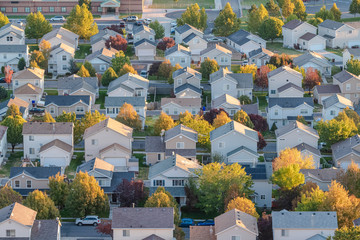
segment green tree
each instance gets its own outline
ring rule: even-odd
[[[352,14],[354,14],[354,16],[358,13],[360,13],[360,0],[352,0],[352,1],[349,7],[349,12]]]
[[[172,70],[173,68],[170,61],[168,60],[166,60],[162,62],[159,67],[158,72],[158,76],[163,78],[169,80],[172,78]]]
[[[357,76],[360,75],[360,61],[358,59],[354,59],[352,55],[351,58],[351,59],[347,61],[346,66],[346,70],[351,73]]]
[[[77,134],[78,135],[75,142],[77,143],[81,141],[83,137],[83,135],[86,129],[100,122],[105,120],[107,118],[104,114],[100,114],[96,109],[94,112],[89,111],[85,113],[84,117],[82,117],[79,123],[79,130]]]
[[[42,52],[40,51],[34,50],[30,55],[30,59],[29,61],[31,62],[30,66],[33,67],[40,68],[46,70],[47,65],[47,61]],[[33,62],[37,64],[35,66],[31,66]]]
[[[43,122],[56,122],[54,118],[53,118],[49,112],[45,112],[44,116],[43,117]]]
[[[41,191],[37,190],[35,190],[28,195],[24,202],[24,205],[36,211],[37,212],[36,219],[55,219],[55,218],[60,216],[59,211],[56,207],[54,203],[47,194]]]
[[[253,129],[254,128],[254,124],[252,122],[250,118],[246,112],[242,110],[237,111],[234,115],[233,119],[238,122],[248,127]]]
[[[56,122],[70,122],[74,123],[74,132],[73,136],[74,140],[74,143],[78,143],[83,140],[82,139],[83,131],[81,127],[81,123],[80,120],[77,119],[76,116],[75,112],[68,112],[63,111],[62,114],[58,115],[56,118]]]
[[[164,26],[160,24],[158,20],[156,20],[154,21],[149,24],[149,27],[153,29],[155,32],[155,39],[161,39],[165,36],[164,32],[165,30]]]
[[[7,16],[5,16],[1,11],[0,13],[0,28],[9,23],[9,18],[8,20]]]
[[[340,10],[337,6],[335,2],[330,10],[330,12],[333,16],[335,21],[340,21],[341,17],[342,14]]]
[[[23,57],[19,59],[18,64],[18,68],[19,70],[23,70],[26,66],[26,63],[24,58]]]
[[[120,70],[122,69],[125,64],[131,65],[131,64],[130,60],[128,56],[125,56],[124,52],[120,50],[117,54],[116,52],[114,59],[113,57],[111,61],[112,62],[111,66],[116,73],[119,74]]]
[[[247,95],[241,95],[239,98],[240,103],[244,105],[251,104],[252,101],[251,100]]]
[[[316,27],[321,23],[323,22],[323,19],[319,18],[312,18],[308,20],[308,23]]]
[[[282,6],[282,13],[283,17],[287,18],[290,15],[294,13],[294,9],[295,7],[294,3],[291,2],[291,0],[284,0],[284,4]]]
[[[112,81],[119,77],[118,76],[112,67],[109,67],[104,73],[102,76],[101,81],[102,85],[104,86],[108,86],[111,81]]]
[[[214,59],[210,59],[206,58],[201,64],[200,72],[201,72],[203,80],[204,79],[209,80],[211,74],[218,71],[219,70],[219,66],[216,60]]]
[[[131,104],[125,103],[121,106],[121,107],[119,112],[116,118],[116,120],[126,125],[127,126],[134,128],[136,130],[141,130],[142,126],[142,123],[139,116]]]
[[[236,197],[229,202],[227,206],[226,212],[232,210],[232,209],[236,209],[251,215],[257,218],[258,220],[259,216],[259,215],[256,210],[255,205],[252,201],[246,198],[242,197]]]
[[[1,209],[12,204],[16,202],[21,203],[22,203],[22,196],[17,192],[13,190],[10,186],[6,185],[0,189],[0,209]]]
[[[91,4],[91,0],[79,0],[78,3],[79,6],[82,6],[83,4],[87,5],[88,8],[91,12],[92,9]]]
[[[330,238],[332,239],[330,240],[347,240],[352,239],[356,240],[360,239],[360,226],[356,226],[358,227],[345,227],[336,230],[334,236]]]
[[[297,116],[297,120],[295,120],[305,125],[309,125],[308,124],[303,116]]]
[[[266,3],[265,7],[267,10],[270,16],[276,17],[280,16],[280,9],[278,5],[276,4],[274,0],[270,0],[270,1]]]
[[[274,17],[270,17],[261,23],[259,30],[259,35],[266,40],[270,40],[273,41],[273,40],[282,36],[282,26],[284,25],[283,21],[279,19]]]
[[[74,180],[70,185],[69,194],[67,198],[66,203],[65,209],[72,213],[73,216],[83,217],[87,215],[100,215],[106,213],[109,209],[109,205],[108,196],[104,192],[104,190],[100,187],[98,183],[94,177],[80,171],[76,175]]]
[[[78,76],[83,77],[90,77],[90,73],[89,72],[84,66],[85,65],[81,65],[80,69],[77,73]]]
[[[27,16],[26,20],[26,24],[25,31],[26,38],[32,39],[36,39],[36,42],[38,42],[38,39],[42,38],[45,34],[51,31],[52,31],[52,26],[48,20],[46,20],[42,13],[38,11],[37,13],[31,13]]]
[[[81,5],[81,8],[78,4],[73,8],[68,17],[65,24],[63,26],[67,29],[77,34],[82,38],[88,40],[92,36],[98,33],[98,28],[96,23],[94,22],[92,13],[89,11],[88,7],[85,3]]]
[[[254,33],[258,33],[259,31],[259,27],[262,22],[269,17],[269,14],[265,7],[261,4],[258,9],[255,9],[249,13],[248,24],[248,28],[250,32]]]
[[[8,96],[8,92],[5,88],[1,86],[0,89],[0,101],[1,101],[7,98]]]
[[[315,18],[321,18],[323,21],[327,19],[334,20],[334,17],[330,11],[326,9],[326,8],[325,4],[315,15]]]
[[[65,183],[65,178],[62,174],[61,176],[59,173],[57,175],[53,177],[54,176],[49,177],[49,195],[52,200],[54,203],[60,210],[64,208],[66,201],[67,197],[69,194],[69,185],[66,181]]]
[[[306,12],[306,8],[302,0],[293,0],[294,6],[293,14],[295,14],[298,18],[299,19],[303,21],[306,21],[307,14]]]
[[[23,116],[17,115],[15,117],[11,116],[7,116],[1,123],[1,125],[6,126],[8,127],[7,134],[7,140],[12,146],[12,152],[14,152],[14,149],[16,145],[22,143],[23,141],[22,129],[23,125],[23,124],[27,121],[21,117]]]
[[[11,116],[14,117],[18,115],[21,116],[23,115],[21,113],[18,106],[14,104],[11,104],[9,108],[8,107],[6,114],[6,118],[7,116]]]
[[[215,35],[220,36],[228,36],[237,31],[240,29],[241,21],[233,11],[233,10],[229,2],[227,2],[224,8],[219,14],[217,18],[215,19],[214,24],[214,31]]]
[[[318,211],[318,210],[323,203],[325,199],[325,193],[317,186],[318,187],[309,192],[307,192],[301,195],[301,198],[299,203],[297,203],[296,211]]]
[[[294,20],[298,20],[298,17],[294,14],[289,15],[286,19],[286,23],[291,21]]]
[[[96,77],[96,71],[94,67],[92,66],[90,62],[86,61],[85,62],[83,65],[88,71],[90,75],[90,77]]]
[[[118,76],[120,77],[128,73],[137,74],[137,71],[130,65],[126,63],[125,63],[121,70],[120,69],[119,74]]]
[[[305,182],[305,178],[303,174],[301,172],[300,174],[300,169],[299,165],[295,164],[291,164],[293,165],[286,166],[279,169],[275,171],[274,172],[271,178],[271,182],[274,184],[278,185],[281,189],[285,190],[289,190],[294,188]]]
[[[159,117],[155,122],[154,127],[154,134],[158,136],[161,132],[163,130],[168,130],[174,127],[175,125],[175,124],[172,118],[166,114],[167,113],[162,112]]]
[[[188,24],[200,30],[204,31],[207,27],[207,15],[204,8],[200,9],[199,5],[196,3],[187,7],[186,11],[182,14],[180,18],[177,19],[177,25],[180,26],[187,24]]]

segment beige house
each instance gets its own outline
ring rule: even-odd
[[[14,94],[14,96],[19,98],[25,101],[30,104],[34,103],[38,103],[41,99],[43,93],[43,89],[42,89],[39,87],[35,86],[30,83],[26,83],[28,84],[23,85],[20,87],[15,89]]]
[[[174,82],[174,93],[177,98],[200,98],[202,94],[200,83],[202,78],[202,74],[199,72],[189,67],[185,67],[174,72],[172,76],[173,76]]]
[[[219,97],[212,100],[212,105],[210,106],[214,109],[219,109],[221,108],[225,110],[229,115],[230,116],[234,116],[234,115],[237,111],[241,110],[241,104],[239,100],[239,99],[233,97],[227,94],[225,94]]]
[[[176,45],[170,48],[165,50],[165,58],[170,61],[172,66],[174,66],[177,64],[179,64],[182,68],[186,67],[190,67],[191,61],[191,53],[190,49],[179,44],[176,44]]]
[[[248,57],[248,61],[250,64],[254,64],[259,67],[260,67],[267,64],[270,60],[271,56],[275,55],[274,54],[274,53],[264,48],[260,47],[260,48],[254,50],[250,52],[249,53]]]
[[[326,45],[331,48],[351,48],[355,46],[360,46],[359,31],[359,26],[358,22],[352,22],[344,23],[331,20],[328,19],[318,25],[318,34],[326,39]]]
[[[331,74],[331,70],[332,66],[328,59],[321,55],[317,53],[312,51],[308,51],[308,52],[293,59],[293,63],[294,65],[299,67],[300,68],[304,68],[305,72],[307,69],[311,67],[312,68],[319,71],[321,75],[330,76]]]
[[[100,30],[98,30],[100,31],[96,34],[90,37],[90,41],[92,53],[94,53],[104,48],[105,48],[105,45],[106,41],[111,37],[109,36],[116,37],[116,35],[120,35],[119,33],[114,31],[110,29],[105,29],[107,28]]]
[[[54,46],[50,49],[50,56],[48,62],[48,72],[53,74],[54,75],[64,75],[70,72],[70,60],[73,60],[75,55],[75,48],[66,44],[62,43],[59,44]]]
[[[230,68],[231,66],[231,62],[232,52],[229,50],[217,44],[213,45],[212,45],[201,51],[200,54],[201,62],[204,62],[206,58],[209,59],[213,60],[213,59],[217,61],[218,65],[221,67],[226,67]]]
[[[360,153],[359,155],[360,147],[360,137],[359,135],[355,135],[342,141],[336,143],[331,146],[332,152],[332,157],[334,165],[335,166],[346,170],[351,163],[352,162],[360,166]]]
[[[303,77],[301,73],[298,72],[287,66],[283,66],[268,73],[269,96],[270,98],[279,97],[303,97],[302,82]]]
[[[194,115],[198,114],[201,108],[201,98],[162,98],[161,101],[161,107],[162,111],[166,113],[167,115],[171,115],[174,119],[177,119],[179,114],[181,113],[185,113],[187,111]]]
[[[149,80],[138,75],[136,74],[128,73],[114,80],[109,84],[107,93],[109,97],[145,97],[146,99],[149,86]]]
[[[241,29],[236,32],[226,37],[226,44],[231,47],[235,49],[239,52],[244,54],[248,57],[250,52],[260,48],[266,48],[266,40],[265,40],[258,36],[246,31],[242,29]]]
[[[143,39],[146,39],[152,42],[155,42],[155,31],[149,27],[144,25],[140,25],[142,26],[134,26],[133,32],[134,38],[134,43],[135,43]]]
[[[208,45],[208,41],[203,38],[203,37],[198,35],[194,33],[192,33],[183,39],[183,43],[189,46],[190,50],[191,50],[192,60],[193,63],[198,63],[199,60],[200,62],[200,52],[205,49],[206,49]]]
[[[318,85],[314,87],[313,92],[313,97],[315,101],[320,104],[327,98],[335,94],[341,94],[341,91],[339,85],[327,84],[325,85]]]
[[[343,67],[346,68],[346,65],[347,63],[351,58],[352,57],[357,60],[360,60],[360,49],[358,48],[346,48],[345,50],[344,48],[343,55]]]
[[[299,39],[308,33],[315,34],[317,33],[317,28],[314,26],[306,22],[297,19],[286,23],[286,24],[282,26],[283,44],[283,46],[289,48],[294,48],[297,46],[299,49],[301,45]],[[317,49],[320,50],[322,49]]]
[[[134,43],[135,53],[139,60],[154,60],[154,59],[156,55],[156,46],[157,46],[155,42],[147,39],[145,38],[142,39]]]
[[[175,43],[178,44],[182,43],[184,39],[193,33],[194,34],[202,38],[203,38],[203,32],[188,24],[184,24],[184,25],[176,27],[175,30]]]
[[[85,60],[89,62],[95,68],[96,72],[102,74],[110,67],[112,63],[111,62],[112,58],[114,58],[116,53],[118,52],[116,49],[112,48],[108,49],[106,48],[102,48],[85,57]]]
[[[301,169],[300,172],[304,174],[305,178],[305,183],[310,182],[316,183],[319,187],[320,189],[324,191],[328,191],[330,184],[331,186],[331,181],[336,180],[337,180],[338,174],[343,170],[336,168],[326,168],[322,169]]]
[[[45,102],[44,106],[46,111],[50,113],[53,117],[56,117],[64,112],[74,112],[78,116],[76,117],[81,117],[87,112],[91,110],[91,97],[88,95],[57,95],[59,96],[53,95],[47,95],[45,98]]]
[[[333,76],[333,84],[339,86],[341,93],[341,95],[350,100],[355,104],[359,104],[360,92],[360,77],[357,76],[345,70],[341,71],[343,72],[338,73]]]
[[[39,42],[42,42],[40,41],[44,40],[48,41],[51,45],[51,47],[57,46],[58,45],[62,43],[75,49],[77,49],[78,45],[79,35],[76,34],[62,27],[58,28],[57,28],[46,34],[45,34]]]
[[[326,47],[326,39],[320,36],[313,33],[308,32],[299,38],[299,45],[300,49],[305,50],[313,50],[311,51],[318,50],[324,50]]]
[[[38,68],[28,68],[14,73],[12,79],[12,86],[14,93],[17,88],[18,88],[24,85],[30,84],[35,87],[38,87],[42,89],[43,92],[44,88],[44,76],[45,70]]]

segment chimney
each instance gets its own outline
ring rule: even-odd
[[[175,156],[175,154],[173,150],[172,152],[172,156]]]
[[[132,203],[132,208],[135,208],[135,203]]]
[[[164,140],[164,137],[165,131],[166,130],[162,129],[160,134],[161,138],[161,142],[165,141]]]

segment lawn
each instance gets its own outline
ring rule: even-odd
[[[236,72],[240,70],[241,65],[231,65],[231,71],[235,73]]]
[[[181,218],[188,218],[204,220],[208,219],[212,219],[217,216],[215,215],[208,214],[199,209],[193,209],[189,210],[185,207],[182,207],[181,210]]]
[[[280,54],[284,53],[289,55],[293,57],[295,57],[302,54],[302,53],[293,49],[285,48],[282,45],[284,44],[281,42],[267,42],[267,49],[275,53]]]
[[[35,50],[39,50],[39,46],[36,44],[28,44],[29,49],[29,53]]]
[[[241,2],[243,9],[243,12],[248,10],[244,9],[244,8],[251,7],[251,5],[255,4],[255,5],[259,7],[261,3],[262,4],[265,6],[268,1],[269,0],[242,0]]]
[[[145,122],[145,129],[140,131],[134,131],[133,136],[150,136],[154,135],[153,130],[154,125],[159,116],[147,116]]]
[[[23,156],[23,152],[22,151],[20,152],[15,152],[10,154],[10,156],[4,165],[1,166],[0,171],[0,177],[9,177],[10,173],[10,168],[13,167],[20,167],[21,163],[21,157]]]
[[[107,90],[100,90],[99,93],[99,97],[100,98],[96,99],[95,104],[100,104],[100,109],[105,109],[104,105],[105,101],[105,98],[107,94]]]
[[[79,47],[80,49],[75,52],[75,59],[85,59],[85,57],[89,55],[90,53],[91,55],[91,49],[90,51],[91,45],[89,44],[80,44]]]
[[[58,95],[58,90],[52,89],[46,89],[48,90],[43,90],[49,95]]]
[[[360,21],[360,17],[353,17],[351,18],[344,18],[340,20],[343,22],[355,22]]]
[[[76,152],[73,154],[77,157],[76,158],[71,160],[70,165],[66,168],[65,173],[69,178],[74,178],[76,171],[77,167],[84,161],[84,152]]]
[[[342,49],[338,49],[326,48],[326,51],[330,52],[342,57],[343,55],[343,50]]]
[[[153,0],[152,5],[151,4],[150,8],[171,9],[185,9],[190,5],[195,3],[195,2],[187,0],[178,0],[177,2],[173,1],[165,0]],[[215,5],[215,4],[214,0],[197,0],[196,2],[200,7],[201,8],[210,9],[214,9]]]

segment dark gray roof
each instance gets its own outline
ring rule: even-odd
[[[213,45],[208,45],[208,47],[200,52],[200,54],[201,56],[212,51],[213,50],[217,49],[217,50],[222,52],[226,54],[230,54],[231,56],[232,52],[232,51],[224,47],[219,44],[211,44]]]
[[[328,85],[316,85],[314,90],[316,89],[319,95],[320,94],[334,94],[341,93],[340,88],[338,85],[326,84]]]
[[[198,137],[198,135],[196,131],[182,124],[180,124],[170,129],[165,132],[165,136],[164,140],[165,142],[181,134],[189,138],[194,141],[197,141]]]
[[[260,47],[257,49],[253,50],[250,52],[249,53],[249,58],[253,57],[261,53],[264,53],[269,56],[272,56],[274,53],[264,48]]]
[[[157,46],[156,43],[145,38],[142,39],[134,43],[134,47],[136,47],[144,43],[147,43],[156,47]]]
[[[105,193],[114,193],[119,184],[121,184],[123,181],[125,179],[129,181],[131,181],[135,179],[135,172],[130,171],[128,172],[113,172],[112,178],[111,181],[111,186],[109,187],[102,187]]]
[[[163,140],[162,140],[160,136],[146,136],[145,141],[145,152],[165,152],[165,144]]]
[[[184,44],[185,43],[188,43],[190,41],[195,37],[198,36],[194,33],[189,34],[188,36],[183,39]]]
[[[186,196],[185,192],[184,187],[165,187],[165,190],[169,192],[173,197],[184,197]],[[150,187],[149,195],[151,196],[157,189],[157,187]]]
[[[255,103],[253,104],[242,105],[241,108],[241,109],[247,113],[248,115],[251,114],[259,114],[258,104]]]
[[[356,219],[353,221],[354,226],[357,227],[355,226],[360,226],[360,218]]]
[[[133,33],[134,35],[142,31],[145,31],[150,33],[154,35],[155,35],[155,31],[149,27],[144,25],[139,25],[141,26],[134,26]]]
[[[253,130],[254,129],[249,128],[242,124],[235,121],[231,121],[231,122],[224,124],[226,125],[221,126],[214,130],[210,132],[210,139],[211,141],[232,131],[234,131],[233,130],[245,135],[255,140],[256,141],[258,141],[258,135],[257,131]]]
[[[323,56],[317,53],[312,51],[308,51],[308,52],[293,59],[293,64],[300,67],[309,63],[309,62],[313,62],[318,65],[325,66],[327,67],[331,65],[327,59]]]
[[[304,89],[290,82],[291,83],[288,83],[284,85],[279,88],[278,87],[278,92],[280,93],[290,88],[294,88],[299,91],[304,92]]]
[[[189,158],[195,158],[197,152],[195,148],[193,149],[166,149],[165,152],[165,157],[170,157],[175,154],[177,154],[184,157]]]
[[[202,92],[203,91],[199,88],[198,88],[191,84],[188,83],[184,84],[174,89],[176,90],[174,92],[175,94],[183,91],[187,89],[189,89],[197,93],[201,94]]]
[[[308,41],[312,39],[317,36],[318,36],[318,35],[308,32],[306,33],[299,38],[307,41]]]
[[[177,26],[175,29],[175,31],[181,34],[184,33],[189,30],[192,29],[202,33],[200,30],[188,24],[185,24],[181,26]]]
[[[316,130],[310,126],[308,126],[298,121],[293,121],[295,122],[290,122],[290,123],[277,129],[275,132],[276,137],[279,137],[292,131],[296,129],[301,130],[318,138],[319,138],[319,136],[317,130]]]
[[[283,28],[286,28],[292,30],[303,24],[305,22],[300,21],[302,20],[294,19],[296,20],[292,20],[284,25],[283,24]]]
[[[170,48],[165,50],[165,56],[169,55],[175,52],[179,51],[185,54],[190,56],[191,54],[191,53],[190,49],[183,46],[179,44],[176,44],[176,45]]]
[[[58,106],[70,106],[80,101],[88,105],[90,104],[90,97],[88,94],[87,96],[83,95],[70,95],[66,96],[62,95],[47,95],[45,98],[45,106],[46,106],[53,103],[54,104]]]
[[[302,169],[299,171],[305,175],[305,177],[310,176],[318,179],[321,181],[327,182],[331,182],[332,180],[336,180],[338,175],[342,170],[338,168],[326,168],[322,169]]]
[[[127,87],[131,90],[133,89],[126,85],[123,82],[130,81],[140,86],[145,89],[148,89],[149,87],[149,80],[138,75],[136,74],[128,73],[110,82],[108,89],[108,93],[120,87]]]
[[[229,157],[234,154],[243,150],[247,151],[248,152],[257,156],[258,154],[258,153],[244,146],[241,146],[227,153],[228,158]]]
[[[10,177],[8,178],[12,178],[20,174],[24,173],[37,179],[47,179],[51,176],[55,176],[57,173],[61,173],[61,167],[11,167],[10,172]]]
[[[257,163],[254,168],[252,165],[247,165],[245,164],[241,166],[245,168],[245,172],[249,175],[251,175],[252,179],[257,180],[264,180],[269,179],[269,178],[272,174],[272,167],[271,163]]]
[[[83,88],[91,92],[96,94],[98,87],[98,78],[96,77],[80,77],[76,76],[72,75],[74,76],[65,77],[57,79],[58,89],[67,89],[71,91],[71,93]]]
[[[166,240],[154,234],[151,235],[141,240]]]
[[[104,38],[104,36],[109,35],[115,37],[116,35],[120,35],[119,33],[109,29],[102,29],[100,30],[99,31],[99,32],[91,37],[90,38],[90,44],[92,45]]]
[[[351,54],[349,55],[352,55],[356,57],[360,56],[360,48],[350,48],[346,50]]]
[[[339,22],[327,19],[327,20],[324,21],[317,26],[327,28],[334,30],[336,30],[345,25],[344,23]]]
[[[226,74],[235,80],[237,81],[237,88],[253,88],[253,77],[251,73],[228,73],[230,74]]]
[[[56,220],[35,220],[31,230],[31,239],[42,240],[57,240],[59,236],[58,237],[59,222]]]
[[[201,81],[202,78],[202,74],[196,70],[189,67],[184,67],[186,68],[182,68],[177,70],[173,73],[173,77],[174,79],[179,76],[183,74],[184,73],[191,74],[189,75],[198,77]]]
[[[360,81],[360,78],[357,76],[345,70],[342,71],[334,75],[333,78],[334,78],[340,82],[341,83],[343,83],[353,78],[355,78]]]
[[[302,143],[294,147],[295,148],[301,152],[305,150],[306,150],[312,153],[313,154],[318,155],[316,156],[321,156],[320,150],[309,145],[305,143]]]
[[[145,101],[145,97],[105,97],[105,102],[104,106],[107,107],[120,107],[125,103],[131,104],[132,106],[137,107],[144,107],[146,103]]]
[[[314,235],[309,238],[305,239],[306,240],[325,240],[328,238],[324,236],[319,234],[315,234],[317,235]]]
[[[304,97],[300,98],[269,98],[269,103],[268,107],[270,108],[276,105],[283,108],[294,108],[299,106],[305,103],[312,107],[314,107],[313,99],[310,97]]]
[[[341,158],[349,154],[353,153],[358,156],[360,155],[360,153],[354,149],[356,148],[355,147],[359,146],[360,142],[360,137],[358,134],[336,143],[331,146],[333,158],[335,158],[332,160],[336,160]]]
[[[250,33],[246,31],[241,29],[241,30],[238,31],[232,34],[227,37],[229,39],[233,42],[238,43],[236,44],[242,45],[246,42],[250,40],[247,37],[252,33]]]
[[[27,45],[0,45],[0,52],[3,53],[26,53],[27,51]]]

